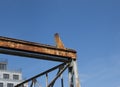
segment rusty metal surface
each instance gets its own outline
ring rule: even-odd
[[[56,47],[59,48],[65,49],[64,45],[61,39],[60,38],[58,33],[55,34]]]
[[[57,46],[52,46],[43,44],[39,44],[39,43],[32,42],[21,40],[10,38],[0,36],[0,48],[10,49],[18,51],[33,52],[34,54],[34,52],[47,55],[58,56],[67,58],[76,59],[76,51],[71,49],[64,48],[64,49],[56,47]]]

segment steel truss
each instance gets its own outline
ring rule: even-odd
[[[45,76],[46,80],[46,87],[54,87],[54,85],[58,78],[61,78],[61,87],[65,87],[64,84],[63,76],[62,75],[65,70],[68,69],[68,73],[69,87],[81,87],[80,84],[78,72],[76,55],[76,51],[71,49],[65,48],[58,34],[55,34],[56,46],[57,47],[43,44],[36,43],[22,40],[15,39],[3,37],[0,37],[0,53],[13,55],[22,56],[33,58],[35,58],[39,59],[55,61],[62,62],[61,64],[47,70],[37,75],[26,80],[21,83],[16,85],[15,87],[24,87],[24,84],[28,83],[29,85],[29,87],[42,87],[38,80],[41,76]],[[49,77],[49,73],[54,71],[57,70],[58,70],[57,73],[54,78],[50,81],[48,81]]]

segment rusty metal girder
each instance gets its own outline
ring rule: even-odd
[[[1,50],[0,48],[0,53],[4,53],[9,54],[21,56],[21,55],[23,56],[27,56],[27,55],[26,53],[25,55],[26,52],[30,54],[30,53],[32,54],[36,53],[37,54],[47,55],[49,56],[62,57],[64,59],[76,59],[76,51],[71,49],[63,48],[64,47],[60,48],[59,46],[54,46],[43,44],[32,42],[27,41],[23,40],[21,40],[10,38],[0,36],[0,46]],[[51,60],[48,56],[47,58],[45,58],[46,59],[49,60]],[[56,40],[57,39],[59,40],[60,38],[58,39],[58,34],[57,36]],[[39,58],[41,59],[45,59],[42,55],[43,58]],[[58,44],[61,44],[59,43],[55,42]],[[22,52],[21,54],[18,52]],[[28,57],[30,57],[30,55],[28,55]],[[33,58],[34,56],[34,55],[32,56]],[[57,60],[56,58],[55,61]],[[12,49],[12,53],[11,51]],[[51,59],[53,60],[55,59]]]

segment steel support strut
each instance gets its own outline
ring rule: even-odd
[[[51,72],[56,69],[60,67],[65,65],[67,63],[63,63],[59,65],[52,68],[41,73],[35,76],[28,79],[17,85],[14,87],[19,87],[24,84],[37,78],[41,76],[45,75],[50,72]]]
[[[77,67],[77,63],[76,60],[72,60],[71,63],[71,64],[68,69],[69,81],[69,87],[81,87],[80,84],[79,76]]]

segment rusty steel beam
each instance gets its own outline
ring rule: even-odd
[[[59,45],[58,47],[59,43],[60,45],[59,41],[58,43],[56,42],[58,45],[56,46],[54,46],[43,44],[32,42],[27,41],[23,40],[21,40],[10,38],[0,36],[0,53],[3,53],[8,54],[21,56],[32,57],[34,58],[34,54],[38,55],[36,57],[39,59],[51,60],[51,57],[49,58],[50,57],[48,56],[56,57],[52,59],[52,60],[57,61],[57,57],[63,58],[61,60],[61,61],[72,59],[76,59],[76,51],[71,49],[65,48],[62,47],[61,49]],[[58,35],[59,34],[54,35],[58,37],[55,37],[57,41],[60,39]],[[39,54],[43,55],[45,55],[40,57],[40,55]],[[46,57],[44,57],[45,56],[46,54]],[[39,58],[38,56],[39,55]]]

